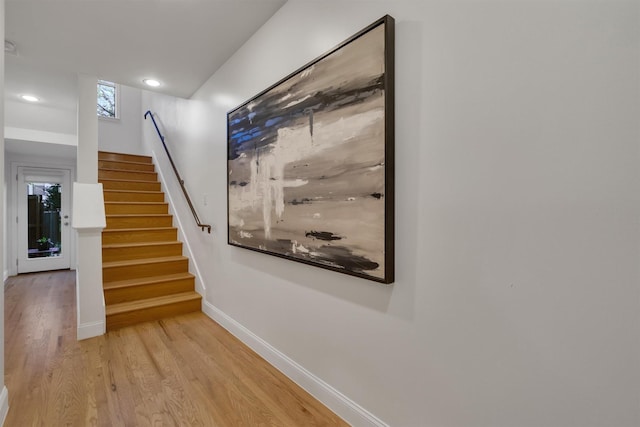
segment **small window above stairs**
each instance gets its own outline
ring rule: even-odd
[[[107,331],[138,323],[201,310],[201,297],[195,290],[194,276],[189,273],[189,260],[182,255],[182,243],[177,240],[177,230],[173,225],[173,218],[168,212],[168,206],[164,198],[151,157],[105,152],[99,152],[98,163],[98,181],[103,184],[107,227],[102,232],[103,282],[106,310]]]

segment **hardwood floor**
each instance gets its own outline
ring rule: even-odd
[[[9,278],[5,286],[5,380],[9,393],[9,411],[5,426],[303,426],[343,426],[347,424],[221,327],[202,313],[193,313],[123,328],[89,340],[76,342],[75,271],[61,271],[22,275]]]

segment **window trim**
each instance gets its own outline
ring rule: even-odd
[[[120,85],[114,82],[98,79],[97,84],[98,85],[110,86],[114,87],[115,105],[115,117],[110,117],[97,114],[97,118],[108,121],[120,121]]]

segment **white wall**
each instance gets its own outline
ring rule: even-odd
[[[76,135],[77,119],[76,109],[72,109],[27,103],[22,101],[7,100],[5,126],[11,127],[51,132],[68,135],[69,134]]]
[[[29,104],[23,101],[5,100],[5,124],[4,129],[5,137],[12,140],[14,145],[21,141],[27,143],[42,143],[60,145],[77,145],[77,128],[76,108],[71,109],[58,106],[49,106],[33,104]]]
[[[636,1],[583,2],[491,1],[289,1],[188,101],[144,93],[142,107],[156,112],[202,219],[215,225],[212,237],[191,226],[186,229],[206,286],[206,301],[391,426],[630,427],[640,425],[640,229],[640,167],[639,7]],[[226,245],[226,112],[338,43],[387,12],[396,18],[396,284],[386,286]],[[155,144],[155,130],[144,126],[145,144]]]
[[[0,101],[0,169],[0,177],[3,181],[3,185],[0,186],[3,190],[3,197],[0,197],[0,224],[3,224],[1,241],[4,243],[0,246],[0,271],[4,271],[6,244],[6,240],[4,237],[6,229],[5,216],[5,206],[7,195],[7,189],[4,180],[4,103]],[[4,287],[0,293],[0,391],[0,424],[3,424],[8,411],[8,391],[4,382]],[[0,57],[0,99],[4,99],[4,53]],[[4,0],[0,0],[0,33],[4,34],[5,3]]]
[[[101,233],[106,224],[104,216],[104,203],[102,193],[102,184],[98,184],[98,120],[95,109],[97,102],[97,78],[93,76],[78,74],[78,121],[77,180],[74,184],[72,226],[76,231],[77,258],[76,271],[77,321],[77,339],[85,339],[104,334],[106,329],[104,293],[102,283],[102,246]],[[91,208],[90,201],[99,204],[99,208]],[[85,216],[81,220],[75,216]]]
[[[100,118],[98,122],[98,140],[99,150],[132,154],[146,154],[141,141],[141,137],[143,117],[141,113],[141,91],[138,89],[120,85],[119,97],[120,119],[115,119]]]

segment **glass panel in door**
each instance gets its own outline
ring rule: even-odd
[[[43,182],[26,182],[28,219],[28,258],[56,257],[61,256],[63,251],[61,235],[61,194],[62,188],[59,183]]]

